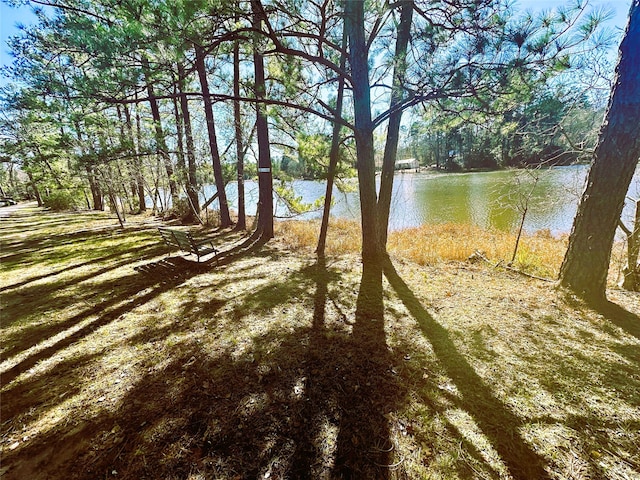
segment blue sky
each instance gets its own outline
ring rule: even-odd
[[[5,4],[3,0],[0,0],[0,65],[4,66],[10,64],[12,59],[8,51],[7,41],[10,36],[18,33],[17,24],[30,24],[34,22],[35,18],[29,6],[22,6],[18,8],[12,8]],[[594,6],[615,10],[615,16],[609,24],[611,27],[623,29],[626,24],[627,15],[631,4],[631,0],[590,0]],[[523,9],[529,9],[535,11],[543,9],[550,9],[568,2],[565,0],[520,0],[516,3]]]
[[[4,66],[12,62],[8,51],[7,41],[10,35],[14,35],[19,32],[16,26],[17,23],[30,23],[34,17],[29,7],[12,8],[0,1],[0,39],[1,41],[0,64]]]

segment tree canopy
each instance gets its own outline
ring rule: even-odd
[[[39,23],[11,40],[15,61],[4,73],[10,81],[3,89],[2,156],[30,173],[30,190],[67,192],[70,201],[90,190],[93,207],[100,209],[105,195],[116,210],[143,211],[150,200],[155,210],[182,209],[183,216],[199,219],[201,185],[215,182],[222,226],[232,224],[225,186],[234,179],[240,187],[252,164],[259,179],[258,226],[269,237],[273,232],[273,173],[279,170],[307,177],[326,178],[332,139],[342,146],[337,172],[357,172],[363,222],[363,257],[375,262],[385,249],[394,164],[399,151],[413,151],[422,163],[454,168],[540,163],[555,158],[571,162],[596,141],[582,132],[586,117],[592,120],[600,108],[592,89],[608,80],[597,66],[606,62],[601,52],[612,40],[600,26],[607,15],[581,1],[536,14],[517,11],[511,3],[500,0],[325,1],[261,0],[226,2],[217,0],[181,1],[42,0],[29,2],[38,11]],[[374,179],[377,164],[382,164],[382,181],[378,188]]]

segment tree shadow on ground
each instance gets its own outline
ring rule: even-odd
[[[55,308],[60,310],[83,301],[89,307],[62,321],[40,322],[22,327],[5,336],[3,358],[18,357],[18,360],[6,366],[2,372],[2,381],[5,386],[38,363],[111,322],[125,313],[145,304],[164,292],[176,287],[190,277],[211,271],[211,264],[194,262],[180,256],[170,257],[134,267],[135,272],[125,277],[119,276],[97,284],[93,287],[59,298],[60,294],[67,288],[130,264],[132,259],[125,260],[86,274],[62,280],[27,286],[3,293],[4,310],[14,309],[10,323],[19,323],[23,320],[18,311],[36,317],[40,309],[44,313],[52,308],[50,295],[56,297]],[[160,244],[146,245],[143,252],[138,249],[139,255],[138,260],[157,256]],[[242,255],[249,255],[262,247],[261,242],[253,242],[243,246]],[[105,263],[115,257],[112,253],[83,263],[88,265]],[[131,250],[121,249],[115,255],[126,256]],[[26,351],[42,343],[47,343],[30,354]],[[57,270],[57,274],[72,270],[75,266]],[[70,240],[64,235],[59,238],[65,244]],[[52,241],[52,246],[61,246]],[[51,275],[42,275],[42,280]],[[83,327],[75,328],[84,322]],[[84,234],[80,238],[85,239]]]
[[[16,356],[19,350],[25,350],[30,347],[66,331],[70,333],[39,349],[34,353],[25,357],[2,373],[3,384],[8,384],[21,374],[34,366],[40,361],[49,357],[94,332],[101,327],[108,324],[125,313],[148,302],[162,293],[176,287],[188,277],[194,273],[182,259],[175,259],[171,262],[165,260],[158,262],[157,275],[152,276],[147,274],[144,279],[130,283],[116,295],[110,289],[108,300],[99,303],[60,323],[39,325],[17,332],[23,336],[21,342],[15,344],[9,352]],[[95,315],[95,319],[78,329],[73,328]],[[153,286],[153,290],[140,295]]]
[[[394,361],[387,347],[384,326],[384,313],[382,283],[382,266],[364,264],[356,306],[356,316],[352,337],[353,344],[351,361],[352,375],[357,375],[359,382],[351,387],[358,390],[351,396],[349,404],[344,406],[345,410],[341,424],[337,442],[336,464],[343,478],[388,478],[394,446],[390,437],[388,415],[397,409],[400,398],[405,395],[393,372]],[[357,452],[367,452],[364,457]]]
[[[594,310],[602,315],[614,324],[636,339],[640,339],[640,317],[628,311],[622,307],[610,301],[606,301],[602,302],[587,302],[587,305]]]
[[[55,299],[55,309],[60,310],[79,302],[84,302],[90,305],[95,303],[95,299],[101,295],[117,295],[118,291],[139,284],[138,275],[131,275],[127,278],[119,277],[100,283],[95,282],[96,278],[132,264],[131,250],[121,250],[114,254],[109,254],[78,265],[58,270],[54,273],[40,275],[37,280],[49,279],[49,281],[35,283],[35,279],[30,279],[19,284],[20,288],[15,285],[10,286],[2,293],[5,306],[14,310],[16,314],[9,320],[9,324],[18,324],[23,321],[25,316],[34,316],[42,313],[51,308],[51,304],[46,301]],[[162,252],[155,246],[145,248],[143,246],[138,249],[135,261],[139,262],[155,258]],[[79,267],[92,267],[96,268],[85,273],[74,275],[65,275],[59,279],[52,278],[70,272]],[[83,287],[79,287],[73,295],[64,297],[62,294],[65,290],[84,283]]]
[[[13,290],[27,286],[29,284],[75,270],[80,268],[89,267],[98,262],[102,263],[108,261],[116,260],[128,255],[129,252],[119,251],[103,256],[98,259],[92,259],[78,263],[50,272],[33,276],[19,282],[0,287],[0,293]],[[77,283],[83,280],[90,278],[131,263],[131,258],[126,258],[116,263],[111,263],[107,266],[96,272],[92,272],[83,277],[75,277],[71,280]],[[140,260],[150,259],[160,254],[160,246],[157,246],[138,258]]]
[[[290,272],[289,278],[279,279],[247,298],[248,306],[256,307],[255,295],[262,309],[278,308],[291,297],[271,294],[283,282],[300,295],[312,288],[313,318],[310,323],[270,331],[250,339],[250,348],[240,352],[232,346],[212,350],[195,341],[178,342],[162,355],[169,361],[160,368],[145,362],[135,366],[146,374],[112,407],[87,421],[64,422],[6,455],[3,464],[12,466],[5,478],[102,478],[118,471],[118,478],[185,478],[196,473],[206,478],[300,478],[387,478],[393,445],[389,437],[387,414],[397,409],[404,394],[391,365],[400,361],[386,347],[381,320],[357,316],[355,324],[325,323],[325,309],[332,308],[330,284],[340,276],[321,263]],[[57,383],[45,405],[52,406],[63,401],[58,395],[68,391],[70,396],[78,392],[79,371],[96,357],[65,361],[43,378],[33,377],[8,393],[6,419],[27,408],[33,399],[28,396],[45,394],[48,380]],[[150,327],[128,341],[141,347],[157,340],[189,331],[202,315],[188,316],[193,305],[186,305],[181,323]],[[206,302],[212,336],[218,334],[217,313],[228,301]],[[373,293],[365,287],[360,289],[370,302]],[[174,288],[176,282],[166,281],[166,289]],[[157,275],[164,277],[161,265]]]
[[[139,292],[157,283],[158,278],[146,277],[134,272],[126,276],[115,276],[101,282],[94,281],[99,275],[108,274],[131,264],[131,257],[111,264],[112,254],[86,262],[88,266],[100,266],[108,262],[107,266],[82,274],[29,285],[3,292],[4,307],[12,313],[11,318],[5,322],[5,326],[13,325],[20,326],[5,337],[4,356],[11,356],[38,343],[43,340],[52,337],[91,316],[103,313],[117,304],[134,298]],[[20,324],[38,316],[45,315],[53,309],[60,311],[68,307],[86,305],[85,309],[70,317],[63,320],[55,318],[51,321]],[[165,278],[187,275],[193,269],[190,263],[179,257],[170,260],[172,273],[165,268]],[[157,257],[159,252],[156,247],[141,247],[137,261]],[[117,256],[130,254],[130,250],[120,250]],[[59,269],[57,273],[64,273],[74,269]],[[168,260],[150,263],[167,263]],[[43,279],[50,276],[42,275]]]
[[[258,235],[253,234],[241,237],[239,243],[219,253],[216,259],[209,260],[208,263],[214,262],[219,266],[229,265],[238,259],[247,256],[253,252],[257,252],[260,248],[267,244],[269,239]],[[222,231],[221,235],[225,233]]]
[[[522,425],[522,421],[499,400],[495,396],[463,356],[457,350],[447,331],[431,316],[401,277],[389,259],[384,266],[384,274],[395,291],[418,324],[423,334],[430,342],[439,361],[460,392],[461,396],[460,406],[470,414],[491,443],[508,469],[514,479],[542,479],[550,477],[545,470],[545,461],[522,438],[519,430]]]
[[[210,271],[211,263],[190,261],[181,256],[169,257],[134,267],[135,273],[126,277],[120,277],[101,283],[97,287],[105,298],[70,318],[61,322],[40,324],[20,329],[16,334],[20,337],[12,343],[12,347],[4,352],[5,357],[12,356],[30,347],[70,329],[91,316],[98,315],[95,320],[34,354],[27,357],[3,372],[3,383],[8,383],[43,359],[68,346],[127,312],[148,302],[162,293],[176,287],[190,277]],[[130,263],[130,261],[115,264],[88,275],[57,283],[34,286],[32,292],[22,289],[15,293],[21,298],[25,296],[41,300],[49,295],[71,285]],[[243,256],[251,255],[264,245],[263,241],[244,242],[238,254],[226,256],[224,263],[229,264]],[[67,299],[71,303],[78,302],[82,296],[76,296]],[[37,311],[37,305],[30,304],[30,315]],[[157,252],[155,246],[145,257],[154,256]],[[98,294],[89,291],[86,295],[90,297]],[[152,287],[152,291],[139,295]],[[63,305],[57,304],[57,308],[63,308]],[[95,261],[102,262],[104,258]]]
[[[640,431],[640,420],[604,420],[600,415],[586,411],[569,415],[563,421],[563,425],[574,432],[575,438],[571,445],[571,454],[576,475],[566,475],[570,478],[594,478],[598,479],[621,478],[637,478],[640,473],[640,462],[638,462],[638,445],[630,439],[631,433]],[[551,416],[533,418],[531,421],[537,425],[545,425],[550,429],[557,428],[559,418]],[[617,464],[613,470],[611,463]],[[604,456],[609,456],[606,462]]]
[[[9,269],[15,265],[21,267],[31,264],[54,263],[80,257],[90,257],[97,258],[113,250],[112,246],[103,247],[99,245],[91,245],[85,249],[83,243],[118,238],[131,243],[148,238],[149,226],[128,226],[125,230],[119,229],[114,226],[107,226],[91,229],[84,229],[71,232],[66,232],[54,234],[39,231],[31,232],[28,238],[1,242],[3,253],[2,257],[3,268]],[[4,235],[10,235],[10,232],[3,228]],[[60,247],[66,247],[72,247],[65,250]],[[54,249],[61,249],[57,253]]]
[[[409,342],[405,348],[390,348],[383,317],[382,267],[364,272],[361,281],[347,279],[321,261],[314,265],[301,260],[278,266],[283,277],[260,277],[282,253],[250,238],[221,253],[219,263],[224,275],[202,276],[183,289],[184,282],[215,271],[210,261],[199,263],[176,257],[139,265],[134,275],[122,275],[123,285],[102,283],[115,293],[109,304],[98,304],[89,313],[96,319],[22,360],[10,370],[15,382],[3,388],[3,429],[20,440],[14,449],[3,451],[3,480],[57,478],[248,478],[389,478],[397,465],[398,412],[406,406],[411,389],[436,391],[437,381],[422,378],[422,365],[409,366],[404,354],[420,355]],[[452,395],[447,400],[470,413],[494,446],[515,478],[545,478],[541,462],[518,435],[519,420],[500,403],[457,351],[447,332],[432,319],[394,270],[386,275],[434,347],[438,360],[463,394],[462,401]],[[98,328],[126,323],[127,313],[153,305],[155,297],[174,291],[180,298],[170,316],[161,310],[136,317],[141,323],[131,327],[135,334],[104,340],[92,351],[70,352],[75,344],[95,334]],[[489,477],[496,476],[473,445],[450,425],[444,427],[455,452],[468,453]],[[237,298],[219,292],[246,278],[255,278],[257,287],[241,291]],[[21,422],[36,422],[38,418],[52,418],[51,423],[24,440]],[[108,357],[121,343],[135,352],[134,360]],[[455,465],[461,478],[472,478],[475,470],[461,462]],[[428,415],[440,416],[443,406],[424,402]],[[69,330],[89,315],[85,312],[65,325]],[[103,373],[114,385],[102,385],[95,378]],[[117,378],[131,378],[125,389],[113,380]],[[359,288],[353,317],[353,293]],[[428,430],[419,441],[431,442]],[[400,377],[408,368],[414,369],[407,378]]]
[[[8,382],[43,358],[55,351],[58,344],[61,348],[103,325],[120,312],[140,305],[192,275],[207,272],[212,268],[212,262],[193,262],[181,256],[171,257],[136,266],[135,273],[125,276],[119,275],[97,283],[94,279],[131,264],[154,258],[168,249],[159,240],[151,237],[149,227],[129,227],[124,232],[111,225],[52,235],[48,235],[37,229],[7,252],[22,268],[26,262],[38,262],[46,245],[48,262],[55,258],[57,264],[63,265],[75,260],[79,263],[2,287],[3,308],[13,313],[3,321],[4,326],[15,325],[19,327],[5,335],[2,356],[8,358],[74,328],[79,323],[93,316],[98,317],[94,322],[37,354],[20,361],[4,373],[3,381]],[[84,309],[64,320],[28,323],[31,318],[37,318],[53,308],[57,310],[85,305]],[[249,255],[259,249],[264,242],[243,242],[241,255]],[[33,220],[29,214],[20,211],[18,216],[8,218],[21,225]],[[166,285],[139,298],[140,293],[147,289],[162,284]],[[80,270],[73,276],[73,270],[90,267],[97,268],[87,272]],[[126,241],[111,245],[114,235]],[[9,271],[13,268],[3,261],[3,267]],[[224,260],[228,264],[235,260],[237,256]],[[224,238],[226,232],[220,232],[220,238]],[[49,228],[47,220],[41,224]],[[70,251],[67,246],[75,246]],[[51,222],[50,214],[46,217]]]
[[[314,264],[301,261],[277,278],[261,278],[255,267],[278,252],[267,248],[251,253],[257,258],[198,283],[198,296],[181,288],[181,277],[160,262],[146,265],[140,276],[154,278],[152,291],[183,290],[184,300],[171,316],[151,315],[132,335],[118,339],[98,350],[65,357],[49,369],[39,371],[9,387],[3,418],[14,432],[29,415],[52,416],[70,399],[86,398],[82,411],[69,411],[48,430],[41,431],[4,455],[3,464],[9,468],[4,479],[106,478],[135,479],[176,478],[372,478],[411,478],[402,469],[402,454],[397,444],[401,429],[410,441],[439,448],[430,429],[411,441],[412,422],[428,422],[422,418],[399,418],[413,392],[431,392],[442,397],[437,380],[423,377],[422,353],[410,342],[390,348],[380,310],[382,306],[381,269],[363,277],[360,282],[320,261]],[[454,405],[469,412],[494,445],[515,478],[545,478],[535,466],[525,468],[518,462],[537,461],[517,434],[518,423],[491,394],[456,350],[443,328],[415,306],[411,310],[434,345],[438,358],[463,394],[462,402],[457,396],[435,399],[428,393],[423,401],[422,416],[445,417],[444,410]],[[158,352],[139,356],[131,363],[117,361],[109,378],[134,378],[124,389],[115,384],[93,395],[94,381],[86,371],[109,362],[105,359],[120,342],[136,352]],[[457,455],[469,456],[487,478],[498,478],[476,447],[447,421],[438,435],[446,435]],[[228,298],[220,290],[253,274],[260,287],[242,292],[238,298]],[[454,467],[461,478],[471,478],[478,472],[461,460]],[[194,268],[210,272],[209,266],[187,262]],[[358,287],[355,315],[350,299]],[[405,304],[419,303],[404,291]],[[122,308],[135,309],[143,305],[123,304]],[[402,309],[390,317],[407,316]],[[198,271],[191,271],[185,278],[194,278]],[[253,332],[244,338],[237,331]],[[425,453],[424,463],[434,458]],[[408,363],[406,354],[417,359]]]

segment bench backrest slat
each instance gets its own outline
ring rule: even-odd
[[[190,233],[178,230],[170,229],[159,227],[158,229],[164,241],[168,244],[176,246],[185,251],[187,251],[198,254],[197,248]]]
[[[192,239],[189,233],[175,230],[173,232],[176,241],[183,250],[189,251],[197,253],[193,245]]]
[[[163,239],[164,242],[170,245],[179,246],[180,246],[176,239],[175,238],[172,230],[167,229],[163,228],[158,228],[160,234]]]
[[[167,228],[159,227],[158,230],[164,242],[168,245],[176,247],[186,252],[189,252],[197,255],[199,260],[201,256],[211,253],[215,253],[217,256],[217,250],[210,241],[204,241],[196,242],[189,232]]]

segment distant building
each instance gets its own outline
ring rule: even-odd
[[[395,166],[395,170],[406,170],[413,169],[418,170],[419,168],[419,163],[417,159],[415,158],[408,158],[410,159],[405,159],[396,161]]]

